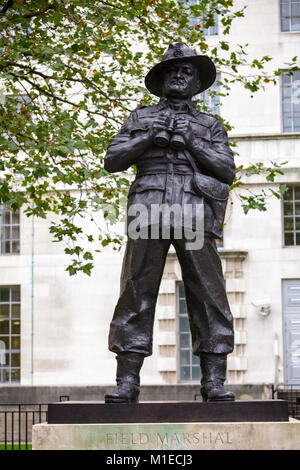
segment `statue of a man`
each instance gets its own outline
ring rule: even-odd
[[[133,206],[143,207],[150,211],[153,206],[168,205],[201,207],[204,215],[203,240],[201,247],[189,249],[185,234],[175,236],[174,222],[167,238],[159,228],[159,236],[151,237],[151,231],[139,237],[129,235],[122,268],[120,296],[115,309],[109,332],[109,349],[117,354],[117,388],[111,393],[107,393],[104,400],[108,403],[138,402],[140,381],[139,374],[145,357],[152,354],[152,339],[155,308],[166,257],[171,243],[175,248],[182,272],[192,338],[193,354],[200,357],[201,377],[201,393],[204,401],[234,401],[234,394],[224,389],[228,354],[232,352],[234,344],[233,320],[226,294],[220,258],[217,251],[215,239],[221,237],[229,186],[234,180],[235,166],[226,131],[221,121],[212,115],[197,110],[192,100],[193,96],[209,88],[216,79],[216,68],[208,56],[198,55],[196,51],[181,43],[170,44],[160,63],[153,67],[146,76],[145,83],[149,91],[160,98],[159,104],[151,106],[141,106],[132,112],[117,135],[112,139],[105,158],[105,169],[110,172],[124,171],[134,164],[137,169],[137,176],[130,189],[128,199],[128,214]],[[149,216],[149,227],[152,220]]]

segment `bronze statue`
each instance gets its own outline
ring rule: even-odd
[[[196,51],[181,43],[170,44],[160,63],[151,68],[145,79],[148,90],[160,98],[159,104],[151,106],[141,106],[132,112],[117,135],[112,139],[105,158],[105,169],[110,172],[123,171],[135,164],[138,172],[128,194],[128,214],[135,205],[144,207],[150,211],[152,206],[169,205],[201,207],[204,213],[203,242],[199,249],[187,249],[187,236],[175,236],[175,223],[172,218],[170,236],[162,236],[161,225],[159,229],[159,236],[151,237],[152,218],[145,222],[146,229],[140,237],[129,235],[122,268],[120,296],[114,312],[109,335],[109,349],[117,354],[117,387],[114,392],[105,394],[106,403],[138,402],[140,381],[139,374],[145,357],[152,354],[152,336],[155,308],[161,279],[166,258],[170,245],[174,246],[182,270],[192,338],[193,354],[199,356],[202,375],[201,392],[204,401],[234,401],[234,393],[224,390],[224,382],[226,378],[227,356],[233,349],[234,343],[233,320],[226,294],[220,258],[217,251],[215,239],[221,237],[229,187],[235,178],[235,166],[226,131],[221,121],[212,115],[197,110],[191,98],[209,88],[216,79],[216,71],[213,62],[206,56],[198,55]],[[195,220],[194,214],[191,222],[194,228]]]

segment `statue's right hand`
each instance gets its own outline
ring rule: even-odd
[[[149,129],[149,133],[152,139],[160,132],[168,129],[168,120],[167,116],[158,116],[153,120],[152,124]]]

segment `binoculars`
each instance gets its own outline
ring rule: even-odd
[[[154,143],[158,146],[162,147],[166,147],[169,143],[172,149],[181,150],[185,147],[185,142],[183,137],[179,134],[174,133],[175,121],[176,118],[173,116],[171,116],[168,121],[168,126],[166,130],[163,130],[156,134],[154,138]]]

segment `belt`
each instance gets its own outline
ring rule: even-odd
[[[157,162],[154,166],[153,161],[151,166],[151,164],[147,165],[143,165],[143,167],[137,167],[137,176],[141,176],[149,174],[168,174],[170,173],[188,175],[193,175],[193,170],[192,170],[190,165],[188,164],[169,164],[171,163],[157,164]]]

